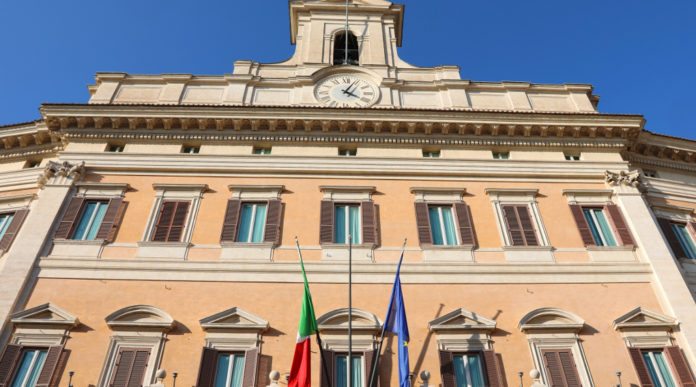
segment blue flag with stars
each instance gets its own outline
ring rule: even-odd
[[[401,260],[398,267],[387,314],[385,320],[384,331],[398,334],[398,342],[397,346],[399,367],[399,387],[410,387],[410,380],[409,376],[410,372],[409,365],[408,345],[410,340],[400,280],[400,272]]]

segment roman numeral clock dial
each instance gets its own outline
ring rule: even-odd
[[[331,76],[323,79],[316,84],[314,93],[317,101],[326,106],[339,108],[348,107],[367,107],[372,105],[377,102],[379,94],[379,89],[371,82],[361,77],[349,74]]]

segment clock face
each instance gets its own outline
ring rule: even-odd
[[[335,75],[322,80],[315,86],[315,96],[316,100],[325,105],[331,107],[367,107],[377,102],[379,90],[374,84],[358,76],[347,74],[343,75]]]

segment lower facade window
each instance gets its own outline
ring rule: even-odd
[[[597,246],[617,246],[617,243],[608,220],[602,208],[583,208],[583,213],[588,224],[594,240]]]
[[[696,246],[692,237],[687,228],[687,225],[683,223],[671,223],[671,227],[673,231],[676,236],[678,241],[685,253],[687,258],[692,259],[696,259]]]
[[[362,243],[361,238],[361,230],[360,205],[337,204],[335,207],[334,228],[334,243],[347,244],[349,239],[349,234],[352,238],[352,244],[358,244]]]
[[[244,354],[220,353],[218,355],[214,387],[241,387],[242,385],[243,375],[245,362],[245,358]]]
[[[138,387],[142,386],[150,354],[150,348],[120,348],[113,373],[112,381],[108,387]]]
[[[0,215],[0,239],[4,236],[7,229],[11,223],[13,218],[14,218],[14,213],[8,213]]]
[[[652,381],[655,387],[675,387],[676,385],[670,371],[667,360],[662,350],[649,350],[640,352],[646,365]]]
[[[83,211],[81,215],[71,239],[78,240],[95,240],[96,237],[109,204],[107,201],[86,201],[83,207]]]
[[[554,387],[581,387],[580,379],[577,370],[574,357],[571,349],[556,349],[554,350],[542,350],[543,359],[546,370],[547,377],[549,378],[549,384]]]
[[[428,210],[430,222],[430,226],[434,245],[458,245],[452,208],[451,206],[429,206]]]
[[[245,204],[242,206],[241,213],[240,225],[237,237],[237,242],[263,242],[266,220],[267,204],[253,204]]]
[[[348,354],[340,354],[335,357],[336,364],[335,365],[336,369],[335,384],[336,387],[348,387],[348,375],[349,371],[348,362]],[[362,369],[363,361],[363,357],[354,355],[352,358],[352,374],[351,387],[363,387],[363,367]]]
[[[34,387],[44,364],[47,354],[47,349],[23,349],[20,361],[17,366],[15,374],[10,387]]]
[[[455,354],[453,357],[453,361],[456,384],[457,387],[484,387],[484,381],[481,357],[479,354]]]

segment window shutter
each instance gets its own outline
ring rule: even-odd
[[[120,211],[122,207],[123,198],[119,197],[110,200],[106,211],[99,229],[96,235],[95,239],[108,240],[110,236],[115,235],[115,231],[112,230],[117,226],[116,221]]]
[[[213,387],[216,370],[218,351],[212,348],[204,347],[202,351],[201,361],[199,369],[198,379],[195,387]]]
[[[221,242],[235,242],[237,237],[237,231],[239,218],[239,214],[241,207],[241,200],[228,200],[227,207],[224,219],[221,237]]]
[[[640,383],[640,387],[654,387],[653,383],[650,377],[649,371],[645,363],[639,348],[628,348],[629,354],[632,361]]]
[[[584,246],[596,246],[596,243],[592,235],[592,233],[585,217],[582,206],[578,205],[570,205],[570,208],[575,221],[581,236]]]
[[[574,358],[570,350],[562,350],[558,352],[560,361],[561,367],[563,371],[567,387],[581,387],[581,385]]]
[[[364,352],[364,360],[365,366],[364,375],[365,385],[368,385],[368,387],[380,387],[380,379],[379,364],[376,370],[375,381],[372,386],[369,386],[370,379],[372,371],[374,367],[374,363],[379,360],[376,358],[377,352],[376,350],[372,350]]]
[[[516,208],[520,221],[521,228],[524,235],[526,246],[538,246],[539,244],[537,240],[536,234],[532,219],[529,210],[527,206],[516,206]]]
[[[15,211],[13,218],[0,242],[0,251],[8,251],[10,247],[17,234],[23,223],[29,211],[30,210],[24,209]]]
[[[428,212],[428,208],[427,203],[421,202],[415,202],[416,221],[420,245],[428,245],[432,244],[432,237]]]
[[[549,380],[550,387],[565,387],[565,383],[563,375],[563,371],[561,367],[561,363],[557,351],[549,350],[542,351],[544,360],[545,366]]]
[[[672,346],[668,347],[665,347],[664,351],[672,364],[673,368],[677,375],[679,384],[682,387],[696,387],[696,383],[690,370],[687,362],[681,350],[678,346]]]
[[[512,205],[503,205],[502,209],[507,225],[508,233],[510,237],[512,247],[513,246],[525,246],[525,241],[521,226],[518,221],[516,208]]]
[[[186,201],[177,202],[176,210],[173,217],[168,239],[166,240],[169,242],[180,242],[188,213],[190,202]]]
[[[675,233],[671,226],[671,222],[667,219],[663,218],[657,218],[658,222],[667,241],[672,251],[676,258],[685,258],[687,257],[686,253],[679,242]]]
[[[115,365],[115,370],[110,387],[142,387],[144,376],[150,352],[150,349],[123,348],[121,349]]]
[[[266,218],[266,222],[264,236],[264,242],[270,242],[274,244],[280,244],[280,234],[282,205],[280,200],[270,200],[268,203],[268,209]]]
[[[63,347],[65,347],[61,345],[59,346],[53,346],[49,347],[43,366],[36,383],[35,387],[49,387],[54,376],[58,363],[63,352]]]
[[[372,201],[365,201],[361,203],[362,219],[362,243],[367,244],[376,244],[377,242],[376,216],[375,206]]]
[[[161,206],[160,212],[155,230],[153,234],[152,241],[161,242],[179,242],[181,237],[188,212],[188,209],[190,205],[190,201],[164,201]]]
[[[475,236],[471,214],[468,205],[465,203],[455,203],[454,206],[458,223],[462,245],[476,245]]]
[[[162,203],[158,217],[157,223],[152,237],[152,241],[161,242],[166,242],[168,237],[170,227],[172,218],[176,207],[176,202],[167,201]]]
[[[68,239],[73,229],[74,224],[77,217],[84,201],[84,197],[74,196],[69,203],[61,220],[55,234],[55,239]]]
[[[615,229],[623,246],[631,246],[635,244],[630,231],[626,224],[622,214],[618,206],[614,204],[610,204],[605,206],[606,209],[609,214],[612,221]]]
[[[335,361],[335,352],[328,350],[323,350],[324,355],[326,364],[327,362],[328,375],[325,374],[324,367],[320,364],[320,387],[329,387],[329,383],[327,383],[327,379],[331,381],[331,386],[335,385],[334,375]]]
[[[495,353],[493,350],[484,350],[483,354],[485,366],[485,371],[487,376],[488,382],[488,387],[505,387],[505,384],[503,380],[502,371],[499,363]]]
[[[440,367],[442,379],[442,387],[456,387],[457,384],[454,372],[453,353],[449,351],[439,350],[440,363]]]
[[[256,385],[258,363],[259,353],[259,348],[253,348],[245,351],[245,361],[243,375],[243,379],[242,386],[248,386],[252,387]]]
[[[320,215],[320,243],[333,243],[334,225],[334,205],[333,201],[324,200],[321,202]]]
[[[258,375],[256,385],[256,387],[266,387],[270,385],[271,381],[269,375],[272,370],[272,357],[268,355],[260,355],[259,358]]]
[[[6,387],[9,383],[9,376],[20,356],[22,347],[20,345],[8,344],[5,349],[0,360],[0,387]]]

